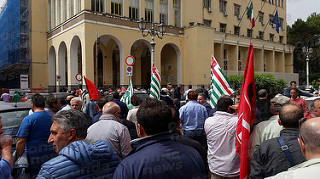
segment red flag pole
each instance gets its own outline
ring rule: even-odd
[[[91,100],[96,100],[101,96],[96,87],[94,83],[93,83],[88,79],[85,77],[84,77],[86,84],[89,95]]]
[[[240,158],[240,179],[244,179],[248,178],[249,170],[249,154],[248,150],[249,142],[250,130],[256,119],[256,94],[254,78],[254,64],[253,47],[251,43],[248,50],[247,60],[243,78],[243,83],[242,83],[240,100],[238,110],[238,120],[236,132],[236,139],[235,144],[237,153]]]

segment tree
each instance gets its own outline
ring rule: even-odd
[[[310,75],[309,76],[309,81],[312,81],[320,77],[320,49],[319,45],[320,33],[320,14],[312,13],[305,22],[299,18],[292,26],[293,27],[288,26],[287,40],[288,44],[295,45],[294,56],[294,72],[299,74],[299,80],[301,84],[305,84],[306,80],[306,60],[305,62],[306,57],[302,50],[304,46],[313,48],[313,52],[309,58],[310,59],[309,64]]]

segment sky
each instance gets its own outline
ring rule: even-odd
[[[314,12],[320,13],[320,1],[318,0],[286,0],[287,2],[287,24],[291,26],[296,20],[300,18],[305,21],[310,14]],[[2,7],[5,1],[6,0],[0,0],[0,7]]]

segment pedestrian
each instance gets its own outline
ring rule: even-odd
[[[115,169],[119,162],[117,155],[108,142],[102,141],[97,141],[90,143],[84,140],[87,134],[87,130],[89,125],[87,120],[83,113],[74,109],[57,112],[52,118],[51,134],[48,139],[48,143],[52,144],[58,156],[43,164],[37,178],[41,179],[45,178],[49,179],[54,178],[112,178]]]
[[[297,85],[296,81],[291,81],[289,86],[285,89],[284,95],[290,98],[291,96],[290,92],[292,88],[297,88],[297,89],[298,93],[298,96],[302,96],[313,97],[313,95],[309,93],[304,92],[299,90],[297,87]]]
[[[275,175],[305,161],[305,159],[301,152],[301,150],[297,139],[299,136],[299,120],[303,117],[303,113],[302,109],[298,106],[294,104],[287,104],[282,107],[279,113],[280,123],[283,127],[280,133],[280,137],[275,138],[264,141],[254,153],[251,159],[251,167],[250,178],[255,179],[262,179],[271,176]]]
[[[0,118],[0,154],[1,152],[0,161],[0,178],[4,178],[3,179],[7,178],[11,178],[10,174],[11,174],[12,169],[13,165],[12,146],[12,138],[5,136],[3,131],[2,126],[1,115]]]
[[[91,125],[98,121],[102,114],[102,111],[103,107],[108,101],[105,97],[102,97],[98,98],[98,99],[96,103],[97,113],[93,118],[91,124]]]
[[[120,117],[121,109],[115,102],[109,102],[104,105],[103,110],[103,114],[100,118],[98,122],[95,123],[88,128],[88,133],[86,139],[90,142],[96,141],[97,140],[101,140],[108,141],[117,153],[120,159],[124,159],[129,153],[132,149],[130,143],[131,139],[130,134],[128,128],[122,123],[123,121],[118,117]]]
[[[41,165],[53,157],[54,152],[52,146],[47,143],[47,140],[50,134],[50,128],[52,124],[51,119],[50,121],[52,115],[50,114],[44,109],[45,105],[45,98],[38,93],[37,93],[32,96],[31,101],[31,108],[33,112],[32,114],[25,117],[22,121],[17,134],[16,151],[17,159],[25,152],[28,160],[29,165],[28,167],[30,174],[30,178],[35,178],[39,172]]]
[[[206,178],[207,174],[205,165],[199,153],[194,148],[175,142],[172,138],[172,134],[168,132],[170,124],[172,121],[172,112],[168,106],[159,100],[152,98],[147,98],[141,105],[137,113],[139,133],[140,138],[132,141],[133,150],[119,165],[115,171],[114,178],[120,179],[139,178],[143,179],[148,178]]]
[[[320,98],[316,99],[312,102],[312,103],[310,107],[311,107],[311,113],[306,117],[311,118],[320,117]]]
[[[301,121],[302,124],[300,130],[300,134],[298,139],[299,145],[301,149],[302,154],[304,155],[307,161],[295,166],[288,169],[288,171],[285,171],[276,175],[277,176],[270,177],[267,179],[299,179],[303,178],[310,179],[318,179],[320,175],[320,169],[319,171],[320,163],[320,144],[319,140],[320,136],[319,130],[320,126],[320,118],[318,117],[319,118],[314,118],[306,120],[305,122]]]
[[[203,128],[204,126],[205,119],[207,119],[208,115],[205,107],[197,102],[198,93],[195,91],[191,90],[188,94],[188,103],[179,109],[180,117],[182,121],[182,125],[183,133],[185,136],[197,141],[205,148],[206,144],[205,136]]]
[[[306,101],[307,100],[305,100],[299,96],[299,90],[297,88],[294,88],[290,89],[290,97],[291,95],[290,102],[291,104],[295,104],[301,107],[304,113],[304,117],[307,117],[309,114],[309,110],[308,105]]]
[[[268,93],[266,89],[260,89],[258,93],[259,99],[258,99],[256,104],[261,116],[260,121],[256,121],[256,124],[259,124],[260,122],[268,120],[272,115],[270,111],[270,105],[271,107],[270,100],[268,98]]]
[[[52,115],[59,111],[61,107],[60,99],[59,99],[55,97],[50,97],[49,99],[48,97],[47,103],[46,101],[48,109],[47,112],[51,114]]]
[[[209,117],[209,114],[212,109],[211,105],[207,102],[207,98],[205,94],[203,93],[199,93],[197,98],[197,102],[205,107],[208,115]]]
[[[1,100],[3,100],[5,102],[10,102],[10,97],[9,90],[6,89],[2,95],[1,96]]]
[[[238,120],[238,116],[230,113],[230,107],[234,104],[230,96],[224,95],[218,99],[216,108],[217,110],[212,117],[209,117],[205,122],[204,127],[206,135],[208,148],[208,161],[209,167],[211,174],[211,179],[229,178],[234,179],[239,178],[240,172],[240,157],[236,154],[235,141],[236,129]]]

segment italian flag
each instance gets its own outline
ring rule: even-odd
[[[210,102],[209,102],[212,107],[215,107],[220,96],[223,95],[232,95],[234,92],[227,79],[227,78],[222,71],[218,63],[212,54],[211,59],[211,83],[209,92],[210,96]]]
[[[253,3],[252,1],[247,12],[247,16],[249,17],[252,24],[252,29],[255,25],[254,17],[253,10]]]

